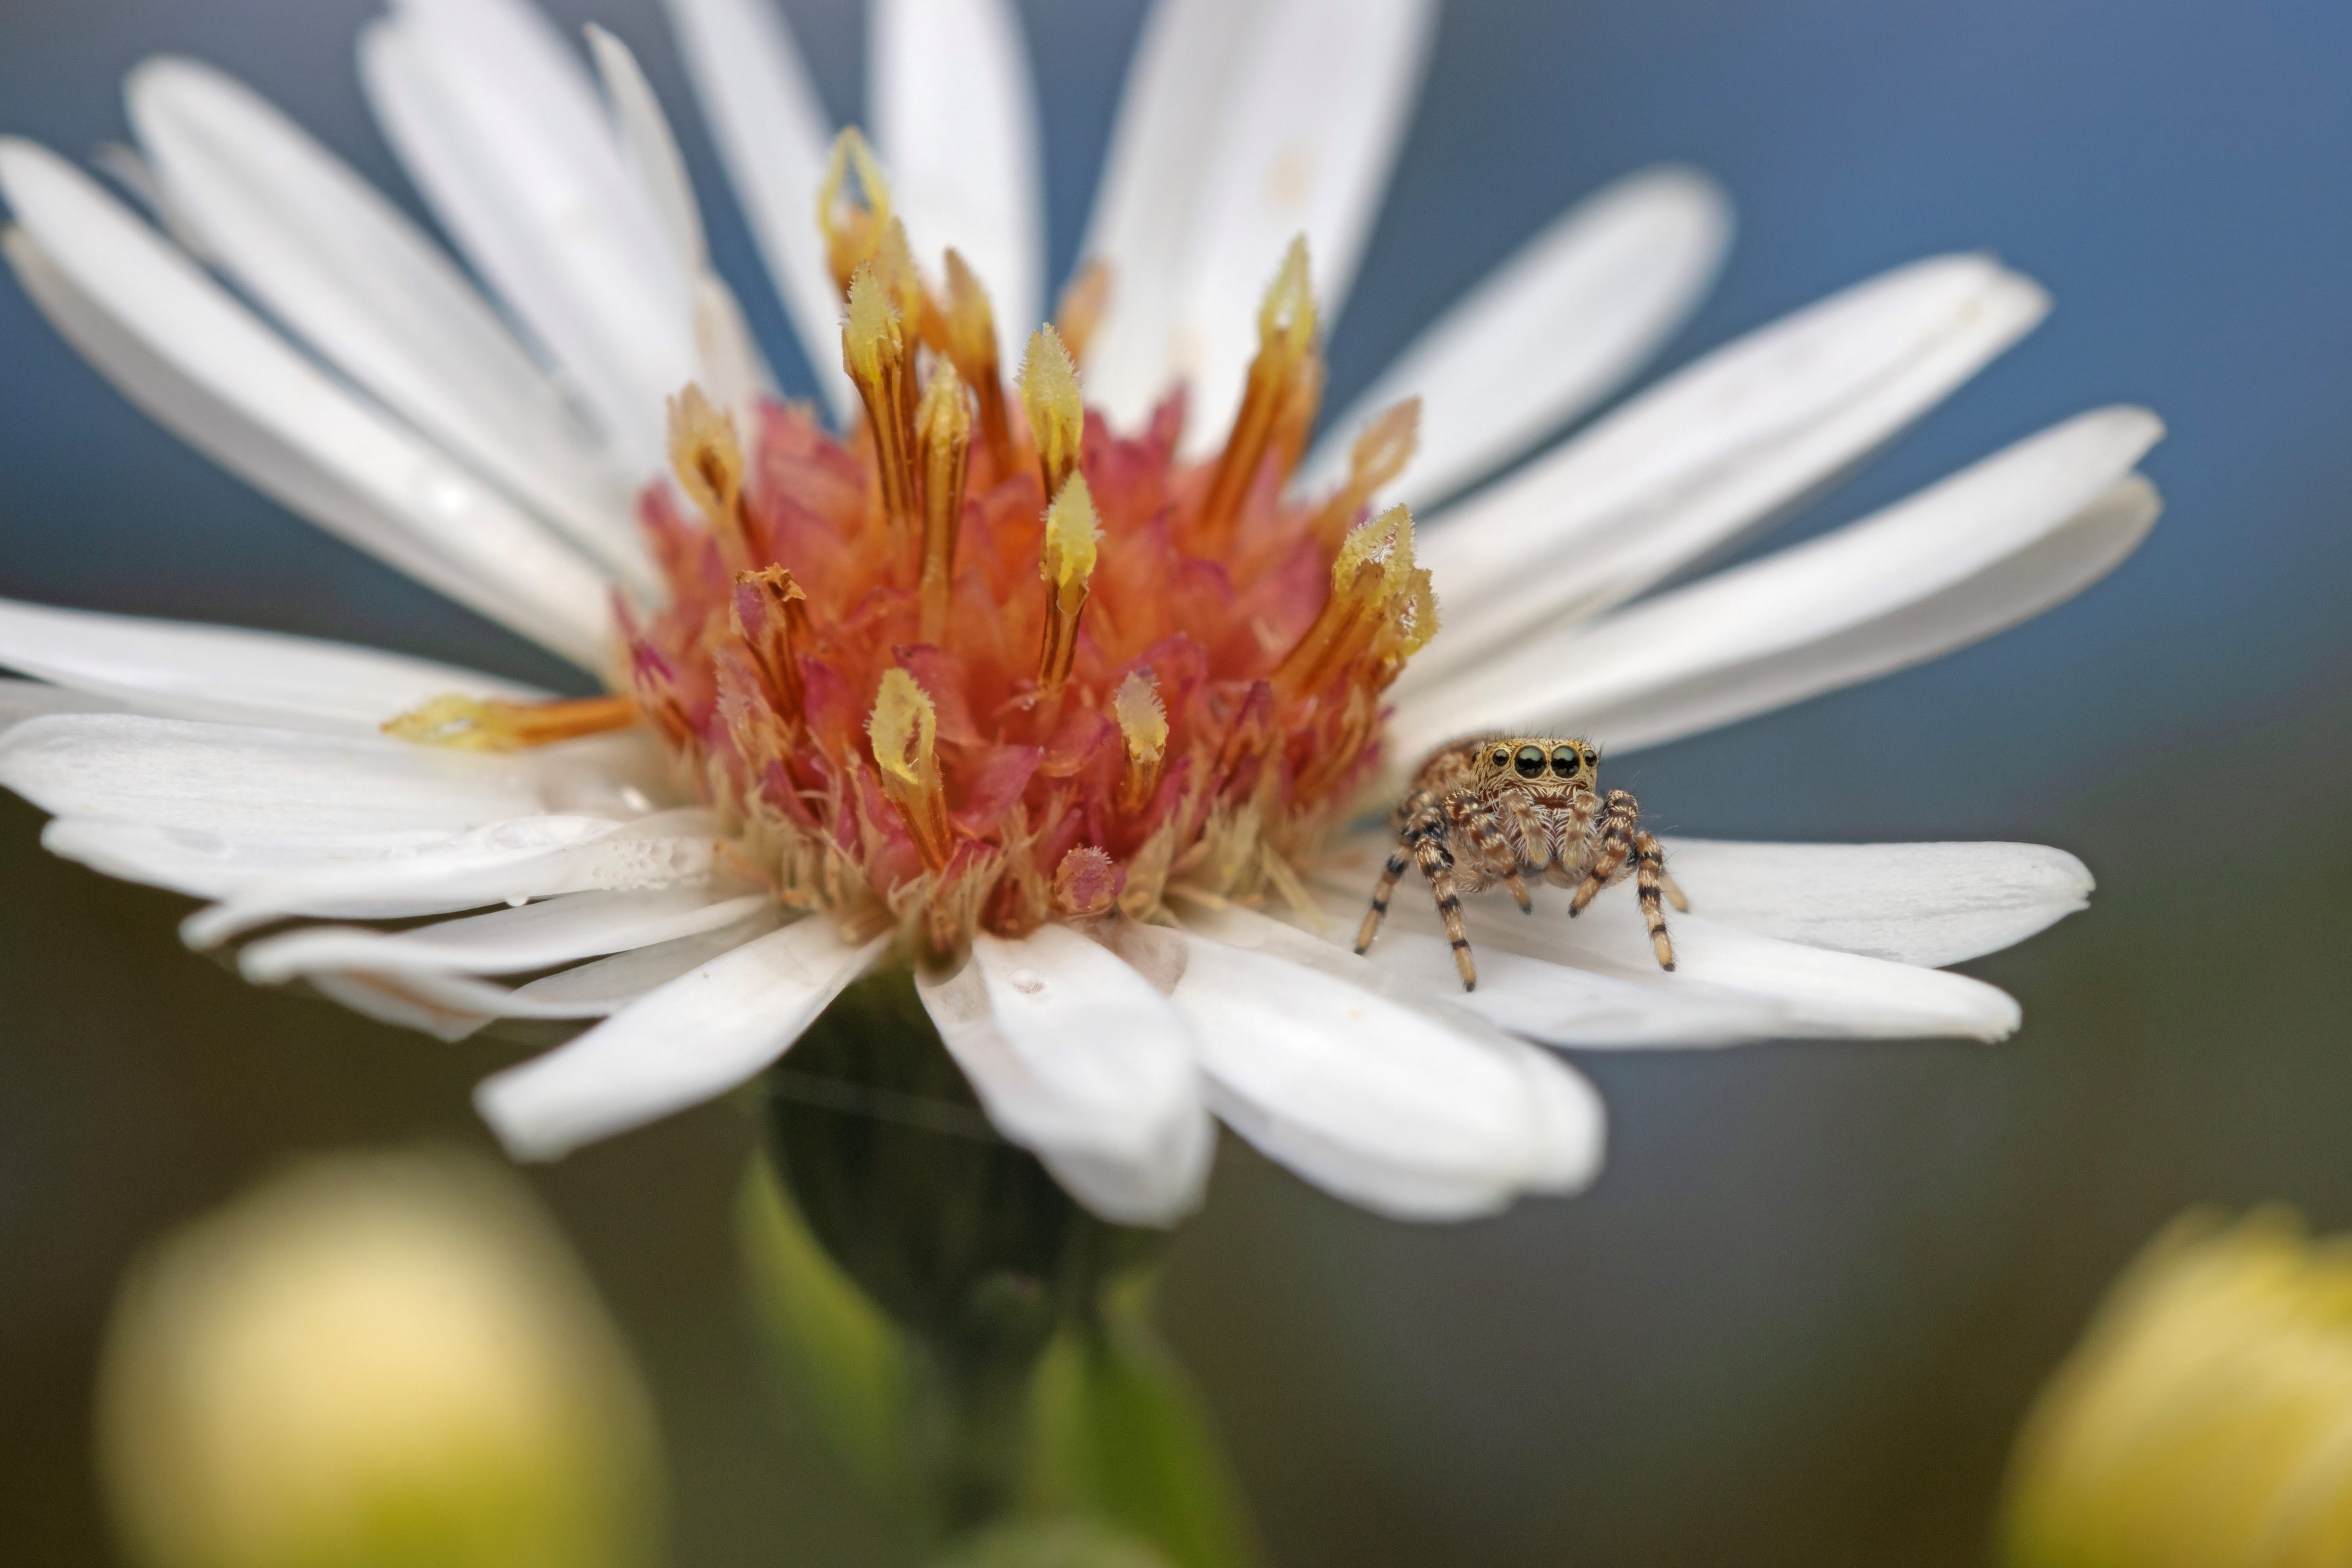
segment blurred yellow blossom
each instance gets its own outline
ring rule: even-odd
[[[628,1568],[652,1558],[659,1474],[649,1407],[633,1365],[584,1276],[523,1188],[503,1171],[457,1156],[345,1155],[300,1166],[171,1237],[130,1271],[113,1313],[99,1380],[100,1468],[125,1543],[134,1560],[155,1568]]]
[[[2191,1213],[2167,1228],[2116,1286],[2082,1343],[2042,1394],[2013,1455],[2003,1526],[2006,1562],[2018,1568],[2310,1568],[2352,1562],[2352,1237],[2310,1241],[2293,1214],[2267,1208],[2231,1224],[2210,1212]]]

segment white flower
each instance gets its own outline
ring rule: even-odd
[[[366,92],[404,164],[504,317],[433,242],[291,123],[209,67],[158,59],[133,73],[129,101],[168,240],[43,148],[0,142],[9,260],[51,320],[130,396],[226,466],[343,538],[588,668],[605,665],[614,588],[646,604],[661,592],[629,501],[661,464],[664,398],[697,380],[748,429],[766,374],[703,250],[698,216],[661,113],[625,47],[591,30],[596,79],[521,0],[395,0],[361,50]],[[250,942],[239,963],[258,982],[300,978],[372,1015],[457,1037],[499,1016],[606,1021],[481,1086],[480,1108],[516,1154],[545,1158],[725,1091],[772,1064],[841,989],[892,950],[734,879],[728,820],[679,789],[646,727],[495,756],[408,744],[379,728],[447,691],[526,702],[540,695],[469,671],[291,637],[0,605],[0,661],[37,679],[0,687],[0,781],[53,814],[47,847],[105,871],[211,900],[184,930],[207,946],[294,915],[331,921]],[[1598,1098],[1547,1046],[1706,1046],[1795,1036],[2003,1037],[2019,1021],[2009,996],[1938,967],[2007,946],[2084,906],[2091,879],[2073,857],[2024,844],[1806,846],[1668,841],[1694,912],[1674,922],[1679,971],[1661,974],[1622,888],[1582,921],[1473,909],[1483,981],[1465,995],[1424,901],[1404,896],[1371,962],[1286,920],[1171,885],[1162,924],[978,937],[969,966],[924,997],[995,1123],[1108,1217],[1168,1224],[1197,1204],[1213,1145],[1211,1114],[1328,1191],[1402,1217],[1461,1217],[1590,1182],[1601,1154]],[[2128,554],[2159,509],[2134,465],[2161,432],[2144,411],[2105,409],[2060,425],[1869,519],[1752,563],[1653,595],[1676,571],[1811,493],[1904,428],[2039,321],[2043,293],[1985,256],[1952,256],[1899,268],[1698,360],[1495,486],[1434,510],[1418,541],[1448,623],[1395,689],[1390,758],[1478,729],[1591,733],[1619,755],[1937,657],[2062,603]],[[1224,429],[1251,358],[1259,290],[1303,231],[1327,321],[1343,300],[1417,94],[1433,20],[1427,0],[1160,0],[1139,47],[1086,248],[1113,264],[1115,301],[1086,359],[1088,394],[1124,428],[1189,374],[1194,441]],[[1671,167],[1630,175],[1560,218],[1428,331],[1304,469],[1328,480],[1368,412],[1409,391],[1424,399],[1418,466],[1394,494],[1440,502],[1535,447],[1631,376],[1699,298],[1728,238],[1727,205],[1703,175]],[[917,255],[957,246],[1016,325],[1043,312],[1042,181],[1025,50],[1005,0],[877,0],[869,102]],[[813,363],[837,363],[841,287],[814,224],[831,129],[767,0],[670,0],[695,88]],[[1360,837],[1316,863],[1263,869],[1351,930],[1375,868]],[[504,906],[393,933],[349,923]],[[857,407],[848,379],[825,373],[837,416]]]

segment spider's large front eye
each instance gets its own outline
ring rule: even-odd
[[[1516,771],[1521,777],[1531,779],[1540,776],[1545,770],[1546,763],[1545,753],[1540,748],[1533,745],[1527,745],[1519,749],[1515,759]]]
[[[1570,777],[1576,773],[1581,759],[1575,748],[1562,745],[1552,752],[1551,762],[1554,773],[1562,778]]]

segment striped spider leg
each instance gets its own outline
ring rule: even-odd
[[[1461,898],[1500,883],[1525,911],[1532,908],[1524,878],[1532,873],[1572,889],[1570,915],[1577,915],[1605,888],[1632,876],[1654,954],[1663,970],[1675,969],[1674,951],[1661,906],[1662,898],[1688,908],[1665,874],[1662,848],[1654,837],[1640,827],[1637,803],[1625,790],[1597,794],[1597,752],[1580,738],[1481,737],[1443,748],[1424,762],[1391,820],[1399,842],[1389,857],[1354,945],[1360,954],[1370,947],[1396,884],[1412,865],[1427,879],[1465,990],[1475,989],[1476,970],[1461,910]]]

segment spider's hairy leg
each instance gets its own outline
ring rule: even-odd
[[[1598,824],[1599,851],[1591,858],[1585,877],[1570,901],[1570,916],[1580,914],[1597,894],[1614,880],[1633,850],[1633,837],[1639,812],[1633,796],[1628,792],[1618,790],[1610,792]]]
[[[1502,874],[1502,880],[1523,913],[1529,914],[1533,912],[1532,900],[1520,872],[1515,868]]]
[[[1660,879],[1664,898],[1679,913],[1689,913],[1691,906],[1686,895],[1670,873],[1661,869]]]
[[[1451,944],[1456,967],[1465,991],[1475,990],[1476,973],[1454,880],[1452,859],[1435,835],[1423,836],[1415,847],[1415,859],[1427,880]]]
[[[1415,835],[1403,839],[1391,852],[1371,897],[1370,907],[1361,923],[1354,946],[1354,952],[1360,955],[1369,949],[1384,918],[1394,887],[1411,863],[1407,851],[1408,844],[1418,841]]]
[[[1657,961],[1663,969],[1671,973],[1675,967],[1673,946],[1660,905],[1662,889],[1666,880],[1662,848],[1654,836],[1643,830],[1633,835],[1633,849],[1636,863],[1636,884],[1639,901]]]

